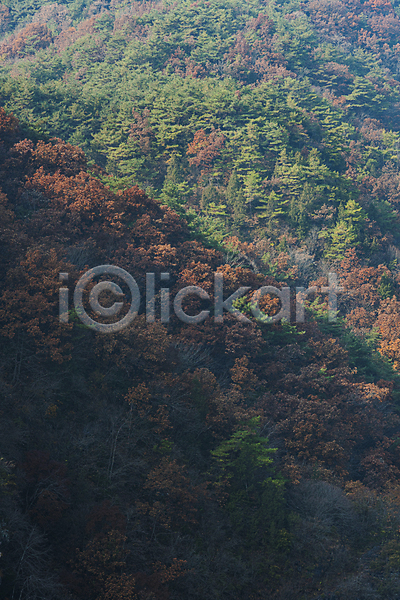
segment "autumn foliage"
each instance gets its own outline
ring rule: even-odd
[[[0,596],[6,600],[316,600],[394,599],[400,597],[399,569],[400,487],[400,394],[399,80],[400,24],[397,4],[386,0],[308,0],[298,3],[191,2],[78,1],[58,4],[33,0],[0,3],[0,58],[0,274]],[[142,293],[138,314],[128,328],[104,335],[83,324],[73,301],[74,286],[87,269],[106,264],[118,265],[134,277]],[[256,321],[251,308],[256,291],[263,286],[290,287],[291,319],[281,322]],[[250,289],[234,305],[249,321],[240,322],[225,310],[223,322],[215,322],[214,273],[222,274],[225,299],[243,285]],[[188,295],[182,307],[190,316],[209,309],[210,318],[194,326],[176,318],[173,297],[186,286],[201,286],[210,300]],[[328,273],[335,271],[340,287],[336,321],[328,319]],[[155,273],[155,319],[146,319],[146,273]],[[296,287],[314,289],[306,295],[304,323],[296,323]],[[262,311],[272,317],[280,311],[279,298],[270,292],[259,302]],[[68,288],[68,323],[59,323],[59,288]],[[169,292],[170,322],[159,320],[165,290]],[[124,292],[122,314],[129,310],[128,288],[116,277]],[[92,282],[82,297],[86,310],[96,320],[88,304]],[[111,293],[103,293],[101,303],[115,302]]]
[[[169,272],[171,296],[187,285],[201,285],[212,297],[214,272],[223,273],[226,296],[242,286],[282,285],[273,278],[248,268],[224,263],[222,253],[191,239],[186,222],[135,187],[116,193],[88,171],[84,152],[57,139],[35,141],[21,138],[17,119],[1,110],[3,152],[0,166],[2,281],[1,295],[2,383],[5,392],[1,435],[9,443],[4,453],[11,467],[1,467],[0,508],[8,516],[10,491],[22,498],[17,520],[7,524],[9,553],[20,553],[21,571],[15,576],[6,551],[1,559],[7,589],[20,589],[33,563],[42,575],[31,585],[94,600],[203,597],[211,593],[225,595],[207,554],[212,547],[219,572],[230,577],[237,598],[274,594],[280,585],[297,593],[283,566],[288,558],[301,566],[305,559],[289,539],[300,539],[312,503],[306,483],[313,477],[328,483],[319,489],[320,506],[335,496],[342,507],[337,527],[363,501],[363,494],[395,494],[400,467],[397,439],[400,422],[395,410],[398,381],[377,358],[369,358],[357,341],[375,327],[380,334],[377,352],[391,360],[395,369],[399,365],[397,284],[386,266],[363,266],[354,250],[347,251],[338,272],[344,291],[340,301],[347,320],[360,337],[350,338],[344,326],[330,330],[324,316],[327,300],[320,294],[308,300],[307,322],[301,326],[242,324],[226,313],[222,325],[210,321],[192,327],[172,318],[169,324],[146,323],[143,311],[126,331],[104,336],[84,327],[72,312],[67,326],[58,322],[59,272],[69,272],[68,286],[90,267],[104,263],[116,264],[133,273],[139,285],[144,285],[146,272]],[[224,140],[217,132],[208,136],[200,130],[189,150],[200,167],[209,168]],[[330,552],[339,552],[341,545],[354,552],[361,535],[347,530],[342,540],[329,533]],[[251,265],[257,261],[257,247],[232,237],[227,243]],[[138,115],[132,133],[145,152],[152,133]],[[327,554],[315,546],[309,564],[328,564]],[[272,314],[280,307],[271,295],[261,307]],[[298,515],[291,525],[287,502],[294,503]],[[27,451],[15,437],[16,424],[27,441]],[[247,574],[255,563],[260,572],[249,585]],[[43,533],[56,551],[52,558],[46,553]],[[195,297],[186,306],[187,312],[201,309]],[[337,567],[329,567],[329,577],[341,581]],[[325,536],[315,521],[312,536]],[[344,566],[349,578],[353,568],[350,559]],[[53,562],[57,565],[57,578],[50,574]],[[351,489],[351,501],[340,490]]]

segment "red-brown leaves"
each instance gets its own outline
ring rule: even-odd
[[[140,149],[144,154],[149,154],[152,139],[154,139],[154,134],[149,124],[148,118],[151,112],[147,109],[144,109],[142,115],[134,110],[132,112],[134,119],[129,132],[129,138],[134,142],[136,142]]]
[[[16,118],[11,114],[7,114],[4,109],[0,106],[0,165],[7,156],[7,152],[12,145],[16,142],[19,137],[19,124]]]
[[[304,3],[303,7],[310,16],[313,23],[325,39],[333,35],[340,35],[352,42],[356,42],[360,45],[378,50],[386,43],[392,44],[397,42],[398,34],[400,30],[400,22],[391,3],[385,0],[371,0],[365,3],[358,0],[352,0],[323,2],[319,0],[311,0]]]
[[[47,172],[52,173],[58,172],[63,175],[68,176],[77,175],[82,171],[86,171],[87,167],[87,160],[83,151],[79,148],[64,142],[57,138],[52,138],[48,144],[42,141],[38,142],[35,149],[32,153],[32,158],[33,166],[44,168]]]
[[[195,133],[193,141],[189,144],[187,152],[188,155],[194,155],[189,161],[189,165],[198,167],[202,167],[204,172],[208,171],[211,167],[215,159],[220,155],[220,151],[223,146],[225,139],[224,135],[218,130],[212,129],[211,133],[207,136],[204,130],[200,129]]]
[[[192,487],[189,479],[185,473],[185,468],[179,465],[176,460],[172,460],[167,457],[163,457],[157,467],[156,465],[148,475],[143,489],[151,491],[153,500],[148,503],[137,502],[137,507],[140,512],[147,514],[152,521],[168,529],[172,527],[176,527],[179,522],[196,523],[197,505],[199,498],[199,494],[203,491],[198,487]]]
[[[17,35],[12,37],[10,41],[4,42],[0,45],[0,57],[5,58],[19,58],[29,54],[33,54],[38,50],[48,47],[52,43],[53,39],[51,32],[45,24],[40,24],[32,23],[20,31]]]
[[[393,298],[383,302],[378,314],[378,317],[375,324],[379,329],[381,336],[379,348],[380,353],[388,358],[392,362],[395,369],[400,371],[400,303],[397,299]]]
[[[15,136],[19,128],[17,119],[11,114],[7,115],[4,108],[0,107],[0,140],[2,141],[6,138],[11,136]]]
[[[0,300],[0,334],[6,338],[13,339],[19,343],[25,340],[25,349],[28,353],[34,351],[61,363],[68,354],[69,346],[67,339],[69,326],[62,326],[59,322],[58,303],[59,273],[66,270],[66,265],[59,261],[54,250],[46,251],[38,248],[28,250],[26,256],[20,258],[20,264],[9,270],[7,278],[7,288],[2,294]]]
[[[109,592],[111,584],[115,589],[119,579],[118,575],[124,567],[127,555],[129,554],[125,547],[126,537],[117,530],[110,530],[102,536],[98,537],[88,542],[82,551],[77,550],[75,559],[73,564],[76,577],[74,591],[80,598],[87,599],[98,598],[106,589],[106,594]],[[129,583],[131,584],[135,581],[131,577]]]

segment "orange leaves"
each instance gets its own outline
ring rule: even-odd
[[[366,330],[372,328],[375,320],[375,316],[373,312],[369,312],[363,307],[356,307],[349,312],[346,316],[346,322],[351,328],[356,329],[362,329]]]
[[[346,352],[334,338],[329,338],[321,341],[313,340],[308,340],[308,345],[312,350],[317,363],[322,365],[326,369],[331,369],[346,366],[348,357]]]
[[[126,537],[116,530],[111,530],[103,536],[89,543],[86,547],[84,551],[78,553],[77,558],[81,564],[88,572],[97,576],[101,579],[105,577],[109,572],[113,572],[116,569],[124,566],[124,562],[127,552],[124,548],[124,544]]]
[[[80,149],[54,138],[47,143],[39,141],[36,146],[29,139],[16,143],[12,148],[0,171],[0,182],[12,201],[24,206],[24,212],[30,215],[34,213],[34,226],[29,230],[38,236],[55,235],[55,229],[60,227],[60,220],[64,221],[64,231],[66,236],[73,237],[91,229],[91,235],[96,234],[101,238],[111,232],[116,237],[128,236],[141,246],[160,245],[183,238],[185,230],[176,214],[147,197],[144,192],[135,187],[118,194],[114,194],[96,178],[92,177],[86,172],[87,164],[86,157]],[[5,139],[17,131],[17,121],[12,117],[8,117],[3,110],[0,114],[0,131]],[[38,212],[48,202],[51,210],[47,211],[45,220]]]
[[[243,83],[254,83],[256,79],[270,80],[277,79],[286,75],[290,76],[292,73],[285,68],[287,62],[281,53],[276,52],[273,39],[274,23],[265,14],[260,14],[255,18],[250,19],[245,29],[236,33],[235,43],[231,45],[228,52],[224,54],[224,71],[238,79]]]
[[[368,439],[371,452],[376,443],[391,426],[397,426],[398,420],[395,415],[386,416],[389,406],[391,387],[390,382],[380,381],[376,384],[354,380],[349,371],[347,354],[335,339],[308,339],[307,344],[312,351],[314,357],[308,356],[307,364],[300,369],[292,368],[290,364],[286,363],[287,374],[278,373],[277,392],[265,397],[261,402],[267,416],[273,419],[278,434],[283,436],[288,454],[284,462],[291,464],[299,459],[314,463],[329,469],[342,477],[349,471],[349,458],[362,455],[360,461],[366,456],[365,444]]]
[[[379,348],[379,352],[384,356],[390,360],[393,365],[393,368],[399,371],[400,369],[400,339],[395,339],[393,340],[384,340],[380,342]]]
[[[151,395],[147,387],[144,383],[140,383],[134,388],[130,389],[125,399],[132,406],[141,406],[146,407],[151,398]],[[143,409],[140,410],[143,412]]]
[[[394,10],[393,9],[392,3],[388,0],[368,0],[365,4],[370,6],[372,9],[376,9],[380,10],[385,9],[390,11]]]
[[[362,333],[373,328],[379,329],[385,343],[395,335],[395,331],[399,332],[394,315],[398,314],[399,309],[397,300],[392,297],[396,295],[396,282],[388,268],[382,264],[375,267],[361,266],[354,249],[346,250],[346,257],[341,263],[339,274],[340,282],[344,289],[339,298],[339,309],[345,316],[348,325]]]
[[[57,48],[60,52],[72,44],[78,39],[88,34],[94,35],[95,31],[94,26],[96,19],[96,17],[91,17],[84,20],[79,23],[76,28],[74,27],[69,27],[60,32],[60,34],[55,38],[54,43]]]
[[[337,2],[326,3],[319,0],[310,0],[306,6],[312,22],[322,34],[323,39],[327,40],[334,35],[339,35],[351,42],[360,44],[378,51],[386,43],[393,44],[397,42],[400,26],[400,21],[393,8],[393,4],[386,0],[369,0],[365,2],[358,0],[344,0]]]
[[[394,298],[383,302],[375,324],[379,329],[381,335],[381,339],[379,347],[379,352],[390,360],[396,370],[400,370],[400,302]]]
[[[259,327],[254,323],[247,324],[239,323],[236,318],[228,313],[224,313],[224,324],[215,324],[211,318],[198,325],[180,325],[179,338],[186,343],[193,344],[205,344],[221,355],[226,354],[230,356],[241,356],[245,354],[256,357],[266,345]]]
[[[189,144],[187,152],[188,155],[195,155],[189,159],[189,166],[203,167],[203,172],[208,171],[212,166],[214,160],[220,155],[220,151],[223,146],[225,139],[224,135],[220,133],[220,131],[213,128],[208,137],[202,128],[195,133],[193,141]]]
[[[177,216],[173,212],[147,197],[139,188],[135,187],[125,190],[123,194],[115,195],[97,179],[91,176],[83,170],[84,164],[81,151],[70,146],[60,147],[47,145],[37,148],[33,153],[34,162],[41,155],[40,164],[45,163],[45,166],[40,166],[28,179],[25,185],[25,190],[33,190],[49,199],[51,208],[62,212],[55,215],[58,227],[60,216],[66,222],[64,227],[66,235],[74,236],[78,233],[90,232],[91,236],[95,234],[104,242],[104,237],[111,234],[117,238],[128,237],[131,244],[134,239],[136,246],[147,247],[154,245],[160,246],[173,240],[176,244],[185,232]],[[51,218],[50,210],[46,216]],[[122,253],[123,249],[119,247],[119,252]]]
[[[248,390],[253,390],[258,383],[258,379],[255,375],[253,370],[249,368],[249,360],[247,356],[243,356],[240,358],[236,358],[234,366],[230,371],[232,380],[235,385],[236,385],[240,388],[245,388]]]
[[[40,166],[33,176],[29,178],[26,185],[27,189],[34,189],[43,193],[51,200],[52,205],[58,208],[65,208],[72,212],[80,213],[86,216],[92,221],[103,213],[105,208],[106,199],[112,199],[112,193],[97,180],[91,177],[86,173],[82,172],[73,177],[69,177],[60,173],[52,174],[46,173],[44,167]]]
[[[388,447],[394,442],[386,437],[382,442],[378,443],[376,447],[370,449],[361,462],[361,464],[365,470],[365,483],[373,488],[378,488],[383,487],[388,484],[395,484],[398,482],[400,475],[400,469],[395,465],[392,457],[388,451]]]
[[[257,274],[250,270],[240,267],[234,268],[227,264],[223,264],[216,269],[216,272],[223,274],[224,294],[232,293],[242,286],[249,286],[257,289],[263,285],[273,285],[277,282],[271,278],[270,278]]]
[[[146,322],[143,308],[129,328],[103,337],[71,321],[71,338],[67,327],[58,327],[58,272],[69,271],[71,288],[79,274],[58,258],[71,255],[79,270],[105,261],[122,266],[136,278],[142,291],[146,272],[156,272],[156,295],[162,285],[160,271],[170,272],[171,298],[178,287],[198,285],[210,293],[209,309],[212,315],[215,271],[224,275],[224,299],[242,286],[251,287],[242,309],[254,289],[278,283],[257,273],[258,257],[269,249],[266,242],[246,244],[232,238],[225,244],[233,259],[252,266],[253,270],[223,264],[223,255],[188,238],[186,226],[173,211],[159,205],[136,187],[116,194],[85,171],[87,161],[80,150],[54,139],[48,142],[17,141],[2,164],[1,182],[9,186],[8,198],[0,194],[0,239],[5,258],[12,247],[13,259],[1,263],[8,290],[2,292],[0,308],[1,332],[6,343],[2,366],[19,392],[30,416],[37,409],[45,427],[52,428],[45,441],[61,456],[65,452],[78,483],[81,471],[88,474],[87,482],[70,503],[64,470],[48,459],[31,458],[25,467],[29,517],[57,542],[58,531],[72,524],[66,552],[78,547],[67,581],[71,592],[83,600],[129,600],[183,596],[193,583],[170,584],[194,566],[204,566],[204,555],[211,550],[221,563],[244,560],[247,542],[238,523],[267,523],[271,497],[265,480],[259,506],[252,491],[238,495],[237,509],[250,517],[229,523],[217,502],[224,489],[210,486],[209,476],[214,446],[243,433],[253,416],[258,427],[271,433],[277,452],[277,469],[295,482],[315,471],[319,477],[339,480],[350,476],[379,487],[386,476],[394,483],[399,475],[400,453],[396,447],[397,417],[390,412],[397,383],[365,381],[349,368],[346,332],[335,340],[336,325],[327,336],[317,322],[306,323],[304,337],[263,325],[239,323],[227,312],[221,325],[211,319],[195,327],[173,320],[167,325]],[[382,353],[400,361],[398,300],[382,300],[381,285],[396,284],[385,267],[365,268],[350,250],[341,266],[342,285],[346,287],[347,312],[359,326],[369,327],[371,312],[376,311],[382,338]],[[208,136],[202,131],[191,144],[193,166],[210,168],[221,150],[222,138],[216,131]],[[50,356],[61,361],[68,339],[74,344],[73,362],[60,368],[44,359]],[[265,555],[252,540],[251,568],[265,570]],[[144,152],[149,148],[145,121],[131,133]],[[276,254],[276,272],[288,274],[289,253]],[[4,133],[16,131],[14,120],[0,112]],[[74,421],[60,441],[56,433],[71,416]],[[277,299],[265,297],[264,309],[277,310]],[[275,548],[268,541],[268,564],[275,564]],[[27,415],[16,404],[16,417],[23,421]],[[271,597],[261,583],[259,597]],[[196,585],[203,575],[201,571],[192,578]],[[47,373],[53,388],[45,391]],[[35,443],[41,443],[41,432],[35,432]],[[262,529],[261,539],[266,540],[268,527]],[[184,559],[191,556],[187,571]]]
[[[141,572],[130,574],[127,562],[130,552],[127,547],[128,538],[116,529],[109,530],[89,541],[82,550],[76,549],[75,559],[71,563],[75,574],[69,577],[70,585],[77,597],[87,600],[132,600],[148,598],[154,598],[165,599],[169,598],[167,584],[184,574],[183,568],[186,561],[174,557],[169,566],[159,561],[151,565],[149,574]]]
[[[87,160],[83,151],[79,148],[64,142],[60,139],[56,138],[52,138],[47,144],[42,141],[38,142],[35,149],[32,153],[32,159],[37,165],[42,167],[49,172],[54,172],[58,171],[61,174],[68,176],[76,175],[87,168]]]
[[[28,54],[33,54],[38,50],[48,47],[52,43],[53,38],[51,33],[46,24],[40,24],[32,23],[20,31],[17,35],[12,37],[8,43],[4,42],[0,45],[0,57],[5,58],[18,58]]]
[[[170,64],[173,69],[174,73],[182,77],[188,77],[195,78],[204,76],[206,72],[205,68],[191,59],[191,57],[186,55],[184,49],[183,51],[179,46],[171,55],[165,63],[166,68],[164,72],[169,73],[168,68]]]
[[[380,380],[377,384],[360,382],[361,383],[355,383],[353,387],[357,388],[362,397],[363,401],[365,402],[377,404],[381,402],[386,402],[390,400],[390,395],[393,387],[393,383],[389,381],[384,381]]]
[[[369,305],[375,306],[379,305],[380,297],[377,290],[379,286],[383,274],[390,274],[389,270],[383,265],[379,265],[379,267],[368,267],[356,268],[347,273],[343,273],[341,283],[345,289],[348,296],[352,297],[357,296],[358,299],[365,302]]]
[[[150,198],[141,190],[136,185],[115,196],[112,207],[114,212],[120,215],[119,222],[123,232],[135,240],[137,246],[147,247],[153,245],[161,245],[169,242],[175,246],[179,241],[183,241],[186,233],[185,229],[177,214],[168,208],[160,205],[154,200]]]
[[[179,268],[180,262],[178,256],[178,249],[170,244],[147,244],[140,246],[135,243],[128,243],[124,247],[115,251],[113,259],[115,263],[129,272],[133,275],[138,283],[145,285],[145,273],[153,273],[168,272],[173,275]],[[147,232],[150,237],[152,232],[148,228]],[[131,269],[134,264],[134,270]]]
[[[214,286],[212,266],[198,261],[191,261],[181,273],[178,281],[177,288],[182,288],[188,286],[199,286],[209,293],[212,293]]]

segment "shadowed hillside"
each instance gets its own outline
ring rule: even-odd
[[[400,403],[399,148],[399,22],[397,2],[238,2],[45,2],[37,0],[2,1],[0,8],[0,312],[0,595],[5,600],[231,600],[324,600],[395,599],[399,597],[400,457]],[[117,324],[121,316],[104,319],[88,306],[105,274],[87,285],[81,308],[73,300],[75,285],[88,269],[101,265],[116,265],[134,276],[141,295],[137,315],[128,326],[104,335],[81,321],[83,307],[96,322]],[[289,320],[254,319],[255,292],[264,286],[289,287]],[[222,276],[225,300],[242,286],[248,288],[232,305],[247,321],[225,310],[219,323],[215,272]],[[177,318],[176,296],[186,286],[199,286],[205,294],[186,296],[181,307],[189,317],[209,310],[203,323]],[[337,316],[328,314],[328,272],[337,274],[339,286]],[[304,322],[296,322],[296,287],[315,287],[306,295]],[[271,317],[281,314],[277,294],[267,293],[259,308]],[[114,278],[124,293],[121,315],[128,314],[130,301],[126,281]],[[110,308],[116,297],[108,289],[99,296],[101,305]],[[150,273],[154,274],[154,320],[149,305]],[[60,323],[60,297],[69,300]]]

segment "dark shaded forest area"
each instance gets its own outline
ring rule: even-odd
[[[400,214],[400,3],[383,0],[318,0],[283,2],[228,0],[177,2],[1,0],[0,17],[0,598],[6,600],[396,600],[400,595]],[[115,264],[133,275],[143,295],[138,316],[123,330],[105,335],[83,324],[71,300],[67,323],[59,322],[59,289],[68,286],[72,300],[74,285],[90,267]],[[171,300],[185,286],[201,286],[211,298],[209,303],[190,295],[183,305],[190,315],[213,306],[215,272],[223,276],[225,299],[243,285],[250,289],[233,305],[249,318],[245,324],[225,310],[223,322],[184,323],[172,313],[168,323],[160,321],[162,286],[169,288]],[[291,287],[292,320],[255,320],[250,306],[261,286]],[[326,288],[330,271],[336,273],[340,284],[337,319],[329,319]],[[156,320],[146,321],[145,290],[147,272],[155,274]],[[294,321],[295,287],[316,287],[307,297],[304,324]],[[268,293],[260,305],[270,317],[280,312],[279,299]]]

